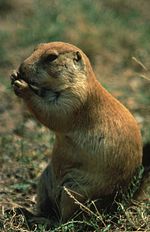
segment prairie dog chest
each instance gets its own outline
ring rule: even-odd
[[[54,148],[52,158],[53,156],[53,160],[59,160],[60,165],[63,167],[66,165],[71,167],[71,166],[76,168],[77,167],[79,168],[80,164],[83,168],[84,165],[86,167],[88,163],[95,165],[97,161],[97,160],[102,161],[101,159],[105,158],[100,156],[100,151],[104,150],[103,149],[105,140],[103,135],[99,133],[98,135],[93,131],[92,133],[88,131],[83,132],[83,133],[77,131],[72,133],[68,133],[62,136],[58,135],[56,137],[56,142]]]

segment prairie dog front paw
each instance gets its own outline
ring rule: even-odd
[[[29,92],[31,92],[31,91],[28,84],[23,80],[15,79],[17,80],[13,80],[12,86],[13,86],[15,94],[20,97],[25,98],[27,95],[28,97]]]
[[[11,85],[13,85],[15,81],[21,79],[20,76],[19,72],[15,70],[14,70],[12,74],[10,75]]]

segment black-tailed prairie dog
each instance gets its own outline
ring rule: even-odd
[[[69,195],[66,189],[78,200],[82,203],[88,199],[96,199],[105,196],[111,195],[129,183],[138,166],[140,166],[142,161],[142,145],[140,131],[134,118],[124,106],[109,93],[105,90],[97,80],[87,57],[80,49],[70,44],[61,42],[41,43],[34,51],[20,66],[17,72],[11,75],[12,83],[15,93],[22,98],[35,117],[43,124],[51,130],[55,132],[56,138],[50,161],[46,169],[41,176],[38,191],[38,209],[41,214],[49,217],[53,214],[64,222],[70,218],[76,210],[77,206]]]

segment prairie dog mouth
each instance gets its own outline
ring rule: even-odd
[[[32,82],[27,82],[31,90],[36,94],[40,96],[41,94],[41,88],[39,87],[38,86],[36,83]]]
[[[16,80],[21,80],[25,81],[33,92],[40,97],[47,99],[49,101],[56,101],[60,95],[61,93],[61,91],[57,91],[50,88],[40,87],[39,84],[35,81],[26,80],[22,74],[21,76],[21,73],[17,71],[14,71],[12,75],[10,76],[11,80],[11,82],[12,86]]]
[[[29,82],[28,84],[32,91],[40,97],[46,98],[49,102],[50,101],[57,100],[60,95],[60,92],[52,90],[53,89],[43,87],[39,87],[37,83],[33,82]]]

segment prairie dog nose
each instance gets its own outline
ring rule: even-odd
[[[21,75],[23,79],[28,77],[29,75],[34,69],[33,67],[35,67],[31,64],[27,64],[26,62],[22,62],[24,63],[20,63],[22,64],[20,65],[18,70],[20,75],[20,77]]]
[[[24,63],[20,63],[22,64],[20,65],[18,70],[20,75],[23,76],[25,76],[27,69]]]

